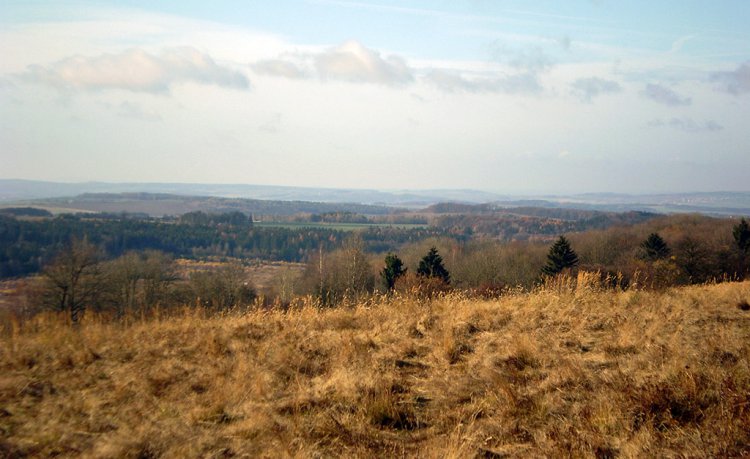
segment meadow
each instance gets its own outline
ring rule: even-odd
[[[64,315],[46,313],[5,324],[0,332],[0,456],[125,457],[398,457],[736,457],[750,454],[750,281],[652,290],[601,288],[597,276],[581,272],[576,280],[563,278],[529,292],[509,291],[499,298],[484,299],[453,293],[430,299],[416,295],[377,296],[335,308],[319,308],[312,298],[299,298],[288,309],[258,308],[214,314],[195,307],[114,321],[102,314],[87,313],[79,325],[71,326]]]

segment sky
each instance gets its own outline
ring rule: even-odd
[[[523,1],[515,0],[392,1],[388,0],[226,1],[4,1],[0,13],[0,178],[63,181],[220,183],[380,189],[475,189],[510,194],[622,192],[750,191],[750,3],[745,0],[616,1],[612,0]]]

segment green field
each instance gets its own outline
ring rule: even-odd
[[[321,228],[345,231],[352,231],[365,230],[371,228],[393,228],[406,229],[427,228],[426,224],[400,224],[378,223],[337,223],[315,222],[255,222],[253,226],[263,228],[287,228],[291,229],[302,228]]]

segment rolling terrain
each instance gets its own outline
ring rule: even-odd
[[[186,196],[206,196],[218,198],[235,198],[272,201],[308,201],[322,203],[351,203],[413,209],[419,209],[441,202],[476,204],[491,203],[500,207],[526,207],[569,208],[617,212],[638,211],[662,213],[700,213],[719,216],[750,215],[750,192],[707,192],[623,194],[617,193],[543,194],[505,194],[474,190],[382,190],[317,188],[236,184],[142,183],[109,183],[101,182],[65,183],[25,180],[0,179],[0,205],[13,206],[36,199],[65,198],[85,194],[134,194],[141,193]],[[340,206],[335,210],[346,210]]]
[[[397,210],[390,207],[351,203],[330,203],[306,201],[282,201],[204,196],[190,196],[186,195],[139,193],[95,193],[66,197],[37,199],[15,203],[13,207],[17,205],[34,207],[47,210],[55,214],[66,213],[125,213],[141,214],[156,217],[180,215],[198,211],[214,213],[241,212],[247,214],[286,216],[304,213],[353,212],[370,215],[386,215]]]

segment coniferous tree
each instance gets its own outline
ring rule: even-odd
[[[553,276],[561,272],[565,269],[576,267],[579,261],[577,255],[573,250],[567,240],[564,236],[560,236],[552,246],[547,256],[548,260],[546,265],[542,268],[542,274],[550,276]]]
[[[675,246],[676,262],[682,275],[682,282],[686,283],[695,284],[705,282],[711,278],[713,269],[710,253],[704,241],[692,236],[685,236],[676,242]]]
[[[424,277],[434,277],[439,278],[446,284],[450,284],[450,274],[443,265],[443,261],[436,248],[432,247],[426,256],[421,259],[418,267],[417,274]]]
[[[658,233],[651,233],[646,240],[642,242],[641,247],[642,251],[641,258],[648,261],[655,261],[669,257],[671,251],[666,243]]]
[[[380,274],[384,285],[388,291],[393,290],[397,279],[406,273],[407,269],[403,265],[402,261],[396,254],[389,253],[385,258],[385,266]]]
[[[743,217],[738,225],[733,226],[733,236],[739,253],[738,262],[738,272],[743,278],[747,270],[747,262],[746,258],[750,250],[750,226]]]
[[[742,218],[739,224],[735,225],[733,228],[733,236],[736,244],[741,253],[746,254],[750,251],[750,227],[744,217]]]

